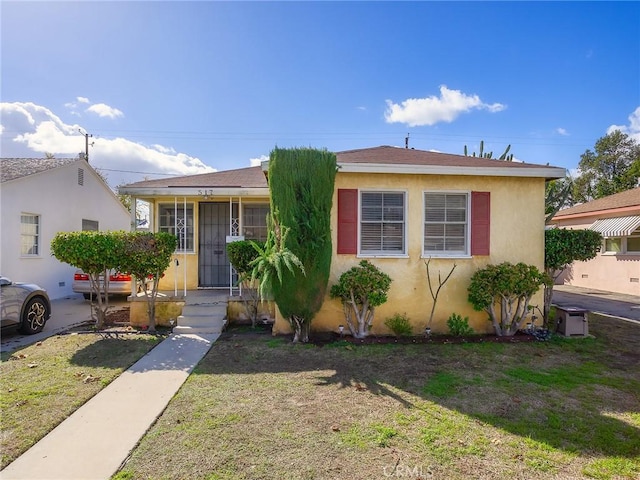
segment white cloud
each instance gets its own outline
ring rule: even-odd
[[[57,157],[74,157],[85,150],[85,139],[79,131],[82,127],[77,124],[70,125],[65,123],[49,109],[32,103],[16,103],[0,103],[0,113],[3,123],[0,132],[0,148],[4,157],[36,157],[43,156],[45,152],[51,152]],[[148,146],[123,138],[110,139],[94,137],[89,151],[90,163],[96,168],[104,171],[112,187],[124,183],[129,183],[149,178],[162,178],[151,174],[186,175],[211,172],[216,170],[196,158],[184,153],[180,153],[171,147],[157,144]]]
[[[111,107],[103,103],[100,103],[91,105],[86,111],[88,112],[95,113],[101,117],[107,117],[113,119],[124,116],[123,112],[113,107]]]
[[[269,156],[265,155],[261,155],[260,157],[256,158],[251,158],[250,161],[250,165],[253,166],[261,166],[261,164],[264,160],[265,161],[269,160]]]
[[[556,129],[556,133],[563,136],[569,136],[569,134],[567,130],[563,128],[560,127]]]
[[[390,100],[386,100],[387,106],[385,117],[386,123],[404,123],[411,127],[417,126],[432,125],[442,122],[452,123],[460,114],[475,110],[486,110],[492,113],[500,112],[505,109],[506,105],[498,103],[489,104],[482,102],[478,95],[468,95],[458,90],[450,90],[443,84],[440,88],[440,97],[432,96],[424,98],[411,98],[403,101],[399,104],[394,103]]]
[[[628,117],[629,121],[629,126],[611,125],[607,130],[607,134],[609,134],[616,130],[619,130],[624,133],[627,134],[636,141],[640,143],[640,105]]]
[[[89,104],[90,102],[88,98],[87,97],[83,97],[79,96],[77,97],[76,98],[77,102],[82,103]]]

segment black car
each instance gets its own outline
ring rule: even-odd
[[[28,334],[34,334],[42,331],[46,322],[49,318],[51,313],[51,304],[47,292],[38,285],[18,282],[16,283],[5,277],[0,275],[0,318],[2,329],[9,328],[17,328],[21,333]]]

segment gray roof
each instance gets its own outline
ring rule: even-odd
[[[0,182],[10,181],[64,166],[78,161],[78,157],[74,158],[54,158],[50,159],[44,158],[0,158]]]

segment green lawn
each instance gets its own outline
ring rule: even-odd
[[[571,479],[575,478],[640,479],[640,329],[638,325],[591,316],[590,328],[596,339],[555,339],[550,342],[351,346],[343,342],[322,347],[290,344],[286,339],[231,331],[222,335],[142,441],[120,473],[117,479],[366,479],[391,477],[460,479],[475,478]]]
[[[97,393],[158,343],[160,338],[147,335],[126,335],[119,339],[104,339],[95,334],[76,334],[51,337],[41,342],[9,354],[3,353],[0,368],[1,449],[2,453],[1,468],[3,468],[34,444],[74,411]],[[127,408],[122,405],[114,405],[114,408]]]

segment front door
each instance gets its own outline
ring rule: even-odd
[[[229,231],[230,217],[228,203],[199,203],[199,287],[229,287],[230,279],[230,267],[226,250],[226,237]]]

